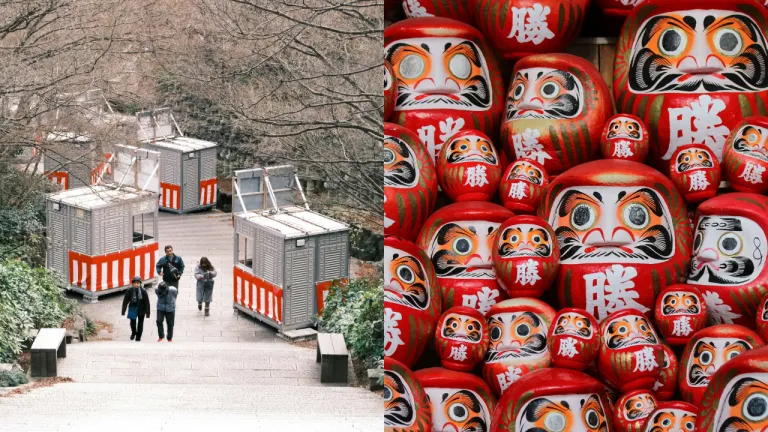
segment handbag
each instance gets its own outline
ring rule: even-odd
[[[138,315],[138,307],[130,307],[129,306],[127,315],[128,319],[136,319]]]

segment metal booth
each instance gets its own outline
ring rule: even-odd
[[[46,208],[47,230],[47,267],[56,271],[60,278],[60,283],[68,289],[81,293],[87,301],[96,301],[99,296],[129,288],[132,277],[140,276],[146,284],[155,281],[155,263],[158,257],[158,230],[159,154],[153,151],[125,146],[116,146],[116,152],[113,164],[115,183],[105,185],[82,187],[50,194],[47,198]]]
[[[233,183],[236,196],[233,200],[234,214],[234,308],[278,329],[281,332],[312,326],[314,315],[321,313],[327,292],[334,280],[347,280],[349,272],[349,227],[345,224],[310,210],[296,175],[295,167],[289,166],[237,170]]]
[[[185,137],[179,128],[169,108],[160,108],[155,110],[136,113],[139,126],[138,132],[142,147],[158,151],[161,158],[161,186],[160,209],[171,212],[184,213],[208,209],[216,206],[217,196],[217,144],[213,142]]]

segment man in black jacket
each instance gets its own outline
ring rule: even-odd
[[[178,288],[179,286],[179,280],[184,271],[185,266],[182,258],[174,254],[172,246],[165,246],[165,256],[159,259],[156,265],[156,271],[158,275],[162,276],[163,281],[168,285]]]
[[[130,326],[132,333],[130,339],[140,342],[143,331],[143,326],[144,318],[150,318],[150,310],[151,310],[149,298],[147,292],[143,287],[143,282],[140,277],[136,276],[132,278],[132,287],[128,289],[125,293],[122,305],[122,310],[121,315],[125,315],[128,308],[128,316],[130,320]]]

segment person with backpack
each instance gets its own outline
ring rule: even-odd
[[[158,343],[165,339],[165,334],[163,326],[163,321],[167,322],[167,338],[168,342],[172,342],[173,336],[173,331],[175,319],[175,308],[178,291],[175,286],[170,286],[163,281],[159,283],[155,291],[156,295],[158,296],[157,309]]]
[[[164,249],[166,255],[159,259],[156,265],[156,273],[161,276],[163,280],[167,285],[175,287],[178,291],[179,285],[179,280],[184,271],[185,266],[182,258],[174,254],[172,245],[167,245]]]
[[[196,293],[196,297],[198,304],[198,310],[202,310],[202,303],[205,302],[205,311],[204,316],[209,316],[209,310],[212,299],[212,294],[214,282],[213,280],[217,275],[217,273],[207,257],[201,257],[200,261],[197,264],[195,271],[195,277],[197,280]]]
[[[128,309],[128,317],[130,321],[131,335],[130,339],[140,342],[143,331],[144,318],[150,318],[150,304],[148,294],[142,285],[144,281],[138,276],[132,277],[132,287],[126,290],[122,304],[122,308],[121,315],[125,315]]]

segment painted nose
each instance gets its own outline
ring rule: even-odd
[[[710,74],[722,72],[725,68],[725,66],[721,60],[715,56],[711,55],[707,50],[700,52],[695,52],[681,60],[677,68],[682,72],[688,74]]]
[[[707,262],[715,261],[719,259],[719,254],[712,248],[709,248],[702,250],[697,256],[698,261]]]
[[[629,231],[621,227],[616,227],[613,232],[611,238],[611,242],[613,245],[620,246],[627,245],[633,243],[634,239]]]

